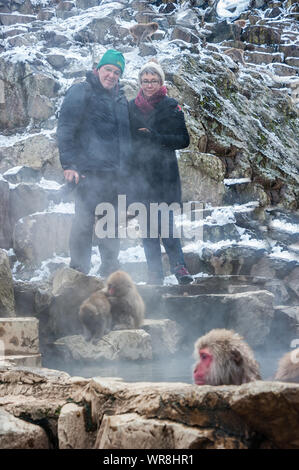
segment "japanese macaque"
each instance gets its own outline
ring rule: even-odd
[[[112,329],[112,319],[110,303],[105,293],[101,290],[95,292],[82,303],[79,310],[79,318],[83,326],[83,333],[86,340],[94,342],[98,340]]]
[[[260,375],[259,366],[254,357],[252,350],[240,335],[231,330],[221,329],[214,329],[197,340],[195,343],[194,357],[199,360],[195,365],[193,373],[194,383],[198,385],[237,385],[261,379]]]
[[[299,348],[294,350],[287,353],[281,358],[279,362],[277,371],[274,380],[285,382],[299,383]]]
[[[111,306],[111,311],[113,327],[114,330],[135,328],[139,328],[143,321],[145,308],[144,303],[134,283],[129,275],[123,271],[116,271],[109,276],[107,280],[107,286],[103,291],[107,296]]]
[[[153,22],[149,23],[139,23],[129,28],[129,30],[134,39],[137,43],[138,47],[141,42],[146,40],[147,39],[151,40],[152,42],[151,36],[157,31],[159,26],[156,22]]]
[[[235,21],[234,20],[234,24],[235,24],[241,28],[243,28],[241,29],[245,28],[246,24],[246,20],[242,19],[240,19]]]
[[[244,59],[244,52],[242,49],[234,48],[230,48],[226,50],[225,49],[224,54],[225,54],[232,58],[235,62],[245,64]]]

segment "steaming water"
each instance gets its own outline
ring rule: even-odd
[[[97,377],[107,377],[120,378],[127,382],[180,382],[189,384],[193,383],[192,375],[194,360],[191,353],[181,353],[180,356],[170,357],[165,360],[158,359],[150,361],[122,361],[117,363],[113,363],[86,365],[81,364],[76,361],[69,363],[58,362],[54,360],[48,359],[47,362],[43,361],[43,367],[64,371],[68,373],[72,376],[78,376],[86,378]],[[261,376],[263,380],[273,380],[279,360],[288,350],[277,348],[273,344],[273,349],[266,352],[262,350],[258,351],[254,351],[255,357],[260,366]]]
[[[182,358],[172,357],[161,363],[161,360],[143,361],[122,361],[118,363],[93,365],[81,365],[76,362],[65,364],[50,361],[47,363],[43,363],[43,367],[58,369],[67,372],[72,376],[78,376],[86,378],[95,377],[110,377],[121,378],[126,382],[174,382],[193,383],[192,379],[193,357],[187,356]]]

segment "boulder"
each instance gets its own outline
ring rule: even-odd
[[[0,61],[0,71],[4,86],[4,94],[3,109],[0,120],[0,128],[5,131],[27,126],[32,118],[42,122],[54,113],[54,106],[50,99],[56,96],[59,87],[57,81],[48,74],[38,71],[35,67],[27,62],[15,61],[10,61],[3,58]]]
[[[59,449],[89,449],[93,448],[96,436],[95,432],[88,430],[86,424],[87,418],[85,408],[74,403],[68,403],[63,406],[60,412],[58,422],[58,435]]]
[[[62,174],[61,166],[59,160],[58,149],[55,140],[45,135],[42,134],[20,140],[13,145],[6,147],[4,146],[0,147],[0,170],[5,171],[17,166],[22,166],[24,165],[36,170],[41,170],[42,175],[49,174]]]
[[[252,347],[262,346],[269,335],[274,315],[273,304],[274,295],[266,291],[259,290],[257,291],[229,294],[215,294],[187,296],[165,296],[164,301],[165,315],[169,318],[179,323],[184,329],[184,341],[188,344],[193,343],[196,339],[214,328],[222,328],[233,329],[244,337]]]
[[[195,44],[199,42],[199,39],[197,35],[191,30],[185,27],[181,26],[175,26],[175,27],[172,32],[171,36],[171,40],[181,40],[186,42],[189,43]]]
[[[260,256],[262,257],[253,264],[251,269],[250,274],[254,276],[260,276],[267,277],[267,276],[271,279],[275,278],[279,279],[283,279],[289,275],[291,280],[294,275],[295,285],[298,280],[298,268],[296,268],[297,264],[296,260],[279,258],[280,257],[268,256]],[[287,286],[289,281],[285,281]],[[291,274],[292,272],[295,274]]]
[[[82,331],[82,327],[78,317],[79,308],[82,302],[94,292],[104,287],[103,281],[95,277],[86,275],[71,268],[66,267],[57,270],[53,277],[52,292],[53,298],[49,310],[49,323],[48,327],[50,332],[57,338],[67,335],[73,334],[77,334]]]
[[[49,203],[48,199],[47,194],[44,189],[34,184],[20,183],[16,187],[11,189],[10,194],[10,213],[12,225],[14,226],[16,222],[20,219],[36,212],[43,212],[48,207]]]
[[[117,422],[112,419],[116,438],[119,443],[119,436],[123,435],[121,423],[126,430],[128,421],[132,421],[132,428],[136,428],[135,439],[142,443],[141,430],[132,416],[127,419],[125,415],[133,411],[140,417],[152,420],[155,427],[157,418],[160,423],[165,423],[165,437],[168,432],[168,420],[173,424],[178,423],[194,431],[199,429],[208,433],[210,429],[214,429],[212,441],[204,443],[199,437],[195,448],[206,445],[217,449],[219,443],[226,446],[225,439],[234,437],[236,441],[228,439],[229,448],[237,448],[251,446],[274,448],[298,448],[298,434],[297,425],[299,385],[257,381],[239,386],[200,387],[179,383],[137,383],[131,384],[98,378],[93,378],[85,390],[86,397],[90,398],[94,419],[105,426],[99,429],[97,444],[104,442],[109,445],[105,436],[111,436],[109,421],[105,419],[105,410],[109,408],[109,416],[125,416],[123,421],[119,421],[121,427],[117,428]],[[145,433],[149,440],[152,435],[152,444],[157,445],[155,438],[156,432]],[[192,435],[187,432],[184,436],[187,444]],[[128,430],[128,439],[130,435]]]
[[[4,250],[0,249],[0,317],[15,317],[16,313],[15,312],[15,304],[14,295],[12,274],[10,268],[7,254]]]
[[[182,193],[184,201],[195,200],[208,202],[214,205],[220,205],[225,191],[225,187],[223,181],[225,173],[223,164],[219,158],[214,155],[205,153],[192,153],[185,151],[181,153],[179,161],[179,166],[182,184]]]
[[[5,356],[28,355],[35,355],[39,353],[39,343],[38,320],[31,317],[17,317],[13,318],[0,318],[0,337],[4,347],[4,351]]]
[[[14,280],[14,292],[16,307],[16,312],[18,317],[27,316],[35,316],[37,317],[48,308],[50,304],[52,299],[51,288],[48,282],[38,281],[40,282],[35,282],[31,281],[27,282],[26,281]]]
[[[145,43],[141,43],[139,47],[139,54],[141,57],[152,56],[157,54],[157,51],[153,45],[150,45]]]
[[[175,354],[179,349],[180,342],[182,339],[183,333],[181,327],[175,322],[171,320],[167,319],[157,320],[149,319],[145,319],[142,324],[142,328],[150,335],[153,355],[155,357],[159,357],[167,355]]]
[[[76,0],[76,7],[83,10],[90,8],[91,8],[98,5],[99,4],[99,0]]]
[[[35,267],[48,258],[52,258],[54,254],[67,255],[69,248],[69,238],[72,220],[72,214],[54,212],[31,214],[18,220],[15,226],[13,236],[13,242],[14,250],[17,256],[18,260],[30,267]]]
[[[32,422],[43,422],[56,448],[67,443],[82,445],[84,441],[89,446],[91,441],[86,438],[88,433],[92,436],[93,429],[97,429],[96,447],[107,448],[183,448],[263,448],[298,449],[299,432],[298,427],[298,407],[299,385],[289,383],[258,381],[238,386],[198,386],[181,383],[149,383],[143,382],[127,383],[120,380],[100,377],[85,379],[81,377],[71,377],[63,372],[46,369],[14,368],[10,366],[0,366],[0,402],[3,410],[18,417],[25,415]],[[81,403],[75,407],[64,407],[70,399],[73,403]],[[60,413],[62,417],[58,440],[57,423]],[[86,419],[84,430],[82,424],[82,407],[85,407],[84,415]],[[72,434],[71,430],[72,422],[78,432]],[[68,435],[61,436],[64,428]]]
[[[281,53],[277,53],[255,52],[245,51],[244,56],[245,61],[250,63],[262,65],[265,64],[269,64],[274,62],[279,63],[283,62],[283,58]]]
[[[9,249],[12,245],[12,231],[9,206],[10,198],[9,184],[4,180],[2,179],[0,174],[0,248]]]
[[[59,354],[64,360],[64,362],[79,361],[92,364],[98,363],[107,360],[111,361],[128,360],[147,360],[152,359],[152,355],[151,336],[143,330],[125,330],[111,331],[95,344],[86,341],[82,335],[66,336],[55,341],[54,345]]]
[[[252,25],[254,26],[249,26],[245,28],[242,35],[242,39],[247,42],[255,44],[265,44],[269,45],[274,44],[279,44],[281,37],[281,30],[265,25]]]
[[[4,173],[3,172],[3,177],[9,182],[14,184],[23,182],[26,183],[35,183],[39,181],[41,176],[40,171],[36,169],[32,168],[28,166],[19,166],[21,165],[11,168]]]
[[[109,5],[109,9],[104,9],[98,12],[97,17],[90,20],[87,25],[86,25],[75,34],[75,40],[83,43],[87,42],[91,42],[98,43],[102,45],[106,44],[111,43],[111,39],[114,37],[114,33],[116,28],[116,23],[115,16],[125,7],[119,3],[112,3]]]
[[[284,280],[285,283],[297,297],[299,300],[299,267],[295,267],[288,275]]]
[[[15,417],[9,413],[2,409],[0,409],[0,449],[49,449],[50,447],[47,435],[44,429],[39,426]]]
[[[249,448],[241,441],[234,437],[215,435],[212,429],[199,429],[186,426],[180,423],[174,423],[170,420],[151,419],[140,416],[136,413],[128,413],[124,414],[111,416],[104,415],[95,445],[95,449],[212,449],[244,449]],[[152,463],[156,458],[152,455]]]
[[[36,20],[36,16],[26,15],[19,15],[10,13],[8,14],[4,13],[0,14],[0,21],[1,25],[6,26],[10,26],[16,24],[25,24],[30,23],[35,20]]]

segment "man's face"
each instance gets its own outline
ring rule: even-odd
[[[107,65],[103,65],[98,71],[98,73],[99,79],[102,85],[105,89],[110,90],[115,87],[118,81],[121,74],[120,70],[117,66],[108,64]]]

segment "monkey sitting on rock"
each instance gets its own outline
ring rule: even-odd
[[[112,324],[111,307],[108,299],[103,291],[99,290],[90,295],[81,305],[79,311],[79,318],[83,326],[83,334],[86,340],[95,342],[110,331],[112,328]]]
[[[194,383],[198,385],[237,385],[261,379],[259,366],[254,357],[253,351],[243,339],[240,335],[231,330],[221,329],[214,329],[198,339],[195,343],[194,355],[198,361],[195,365],[193,373]]]
[[[112,330],[131,329],[136,329],[141,327],[144,317],[145,305],[134,283],[129,275],[123,271],[116,271],[109,276],[107,280],[107,284],[105,288],[94,293],[81,304],[79,311],[79,318],[83,325],[85,339],[88,341],[92,340],[94,342],[98,341],[101,337]]]
[[[111,311],[113,327],[114,330],[133,328],[140,328],[144,318],[145,305],[134,283],[128,273],[121,271],[116,271],[109,276],[107,280],[107,285],[104,291],[107,296],[111,306]]]

